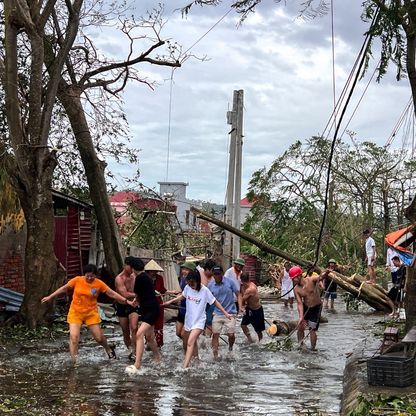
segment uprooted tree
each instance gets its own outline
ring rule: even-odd
[[[134,66],[143,62],[156,65],[179,66],[180,51],[175,44],[166,43],[160,36],[162,25],[160,12],[156,12],[147,19],[137,22],[119,16],[123,10],[113,2],[104,12],[105,3],[100,0],[83,1],[79,0],[55,1],[5,0],[0,7],[1,17],[0,26],[4,47],[0,53],[0,102],[7,124],[1,128],[0,153],[3,165],[17,194],[24,213],[27,229],[24,269],[25,273],[25,295],[19,317],[31,328],[44,321],[45,306],[40,306],[40,299],[55,286],[58,264],[53,250],[54,228],[52,197],[52,182],[59,152],[65,150],[53,146],[51,134],[51,122],[55,126],[60,123],[59,112],[54,120],[54,112],[58,98],[67,112],[66,116],[71,124],[90,188],[90,196],[95,206],[105,248],[106,260],[113,271],[118,271],[122,262],[113,213],[109,207],[104,176],[105,164],[97,155],[94,139],[86,114],[98,109],[112,97],[118,98],[128,81],[135,80],[151,86],[151,81],[141,78]],[[106,25],[110,15],[116,18],[128,40],[125,59],[113,60],[103,57],[93,45],[92,40],[86,34],[88,25]],[[151,31],[148,35],[138,35],[135,31],[141,28]],[[161,47],[167,48],[165,54],[156,52]]]

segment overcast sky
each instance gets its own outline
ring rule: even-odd
[[[330,14],[311,20],[298,19],[299,2],[295,1],[280,5],[271,0],[265,0],[242,25],[238,26],[239,16],[233,11],[191,50],[194,55],[207,56],[206,62],[191,59],[174,72],[170,143],[169,176],[166,178],[170,87],[170,68],[142,66],[143,74],[159,82],[154,92],[142,84],[128,84],[124,95],[125,107],[130,127],[133,145],[139,149],[141,180],[146,186],[158,188],[157,182],[167,180],[189,182],[188,197],[219,203],[224,203],[228,158],[229,127],[226,123],[226,112],[232,105],[233,90],[244,89],[243,196],[254,170],[267,166],[296,140],[305,140],[323,131],[333,108],[331,37]],[[394,66],[380,84],[372,83],[349,126],[359,140],[372,140],[381,145],[386,143],[410,96],[408,81],[396,82]],[[334,0],[335,20],[335,63],[337,96],[343,88],[363,41],[367,25],[360,20],[361,0]],[[225,0],[220,7],[194,7],[187,18],[183,18],[177,9],[189,2],[181,0],[170,0],[165,3],[164,15],[167,20],[164,30],[165,37],[177,41],[186,49],[205,33],[227,12],[230,2]],[[350,107],[352,112],[379,58],[375,55],[368,76],[360,82]],[[102,37],[102,46],[108,53],[120,49],[119,39]],[[140,0],[135,8],[138,15],[157,5],[158,1]],[[112,169],[126,176],[137,167],[122,165]],[[120,178],[116,184],[121,188],[125,185]]]

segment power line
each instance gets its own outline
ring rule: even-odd
[[[168,181],[169,175],[170,148],[171,126],[172,107],[173,85],[174,72],[177,67],[171,69],[170,81],[169,102],[168,120],[167,147],[166,175],[166,181]],[[224,15],[201,36],[184,52],[180,54],[182,58],[184,56],[195,46],[211,32],[232,10],[231,7]]]

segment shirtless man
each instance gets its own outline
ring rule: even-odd
[[[318,275],[308,275],[304,277],[302,269],[298,266],[294,266],[289,271],[289,275],[295,286],[294,291],[299,317],[297,335],[299,344],[303,346],[304,336],[304,332],[307,327],[310,331],[311,349],[316,351],[317,336],[317,332],[321,315],[322,303],[320,296],[320,283],[321,277]]]
[[[135,353],[135,338],[138,327],[139,312],[137,307],[133,308],[132,306],[118,303],[115,303],[116,314],[118,317],[121,329],[122,329],[124,342],[127,348],[130,352],[129,359],[134,359]],[[133,300],[135,297],[134,289],[135,277],[131,266],[131,262],[135,257],[129,256],[124,259],[124,266],[122,272],[115,277],[115,288],[118,293],[127,299]]]
[[[263,336],[262,331],[265,331],[264,314],[263,308],[261,305],[257,287],[255,283],[250,282],[248,274],[243,272],[241,275],[241,288],[242,302],[245,307],[245,315],[244,315],[241,323],[241,327],[250,344],[254,342],[249,331],[248,327],[249,323],[253,326],[258,337],[258,341],[260,342]]]

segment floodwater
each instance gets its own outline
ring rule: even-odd
[[[103,416],[184,416],[221,415],[339,415],[343,372],[346,356],[359,341],[371,336],[373,324],[381,317],[370,313],[346,312],[343,304],[338,301],[336,313],[323,312],[330,322],[321,325],[318,334],[318,352],[294,350],[290,351],[272,351],[265,346],[272,341],[267,335],[261,344],[246,345],[243,332],[237,328],[237,339],[233,355],[228,354],[228,347],[222,342],[220,348],[222,359],[217,362],[213,361],[208,339],[200,338],[200,361],[187,370],[181,370],[182,353],[180,343],[175,335],[173,322],[165,325],[165,345],[163,349],[163,362],[157,366],[151,362],[151,352],[146,352],[140,374],[133,376],[125,374],[124,369],[129,364],[118,325],[109,325],[105,330],[110,341],[117,344],[118,360],[109,361],[101,348],[94,343],[87,332],[82,332],[78,366],[72,367],[69,362],[66,339],[44,344],[38,348],[2,351],[0,355],[0,414],[17,415]],[[297,318],[296,309],[285,308],[282,303],[264,303],[266,320],[291,320]]]

